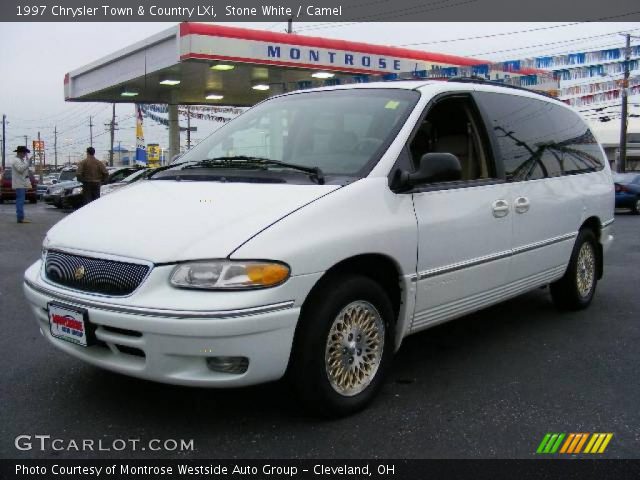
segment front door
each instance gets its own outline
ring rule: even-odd
[[[488,137],[473,100],[466,94],[457,94],[439,99],[429,110],[410,143],[409,148],[415,169],[424,153],[435,152],[453,153],[460,160],[462,175],[461,181],[422,185],[413,194],[414,206],[418,224],[417,289],[415,314],[412,326],[413,331],[462,315],[481,306],[493,304],[504,291],[507,283],[510,259],[513,212],[511,206],[513,201],[509,185],[500,178],[488,144]]]

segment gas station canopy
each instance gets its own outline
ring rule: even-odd
[[[276,93],[327,84],[352,83],[354,76],[375,75],[390,77],[401,73],[432,70],[439,67],[463,66],[468,67],[488,64],[480,60],[428,52],[354,42],[209,24],[182,23],[67,74],[65,78],[65,99],[70,101],[113,102],[250,106]],[[519,71],[520,75],[535,72]]]
[[[520,69],[516,72],[505,71],[485,61],[449,55],[355,42],[224,26],[216,24],[182,23],[67,74],[64,80],[65,100],[71,101],[168,104],[169,151],[172,158],[180,152],[178,105],[201,105],[252,106],[270,96],[284,92],[319,86],[368,81],[370,75],[392,80],[403,75],[434,78],[448,70],[447,75],[455,74],[459,70],[473,73],[476,69],[484,78],[499,79],[541,73],[535,70]]]

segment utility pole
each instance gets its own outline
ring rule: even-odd
[[[110,141],[109,162],[109,166],[113,166],[114,158],[114,137],[117,124],[116,124],[115,120],[116,116],[115,111],[115,102],[112,105],[112,117],[111,122],[105,125],[109,127],[110,135]]]
[[[628,113],[628,92],[630,72],[631,42],[631,38],[640,38],[640,37],[631,35],[627,33],[628,34],[624,34],[626,38],[625,47],[624,76],[622,80],[621,93],[621,123],[620,134],[619,157],[618,171],[622,173],[626,171],[627,139]]]
[[[288,34],[292,34],[293,32],[293,18],[289,18],[288,22],[287,31]]]
[[[628,81],[630,74],[629,68],[630,56],[630,47],[631,35],[626,33],[625,57],[624,68],[624,76],[622,82],[622,98],[621,121],[618,172],[626,172],[627,134],[628,99],[627,89],[628,87]]]
[[[28,136],[26,135],[24,135],[25,142],[24,146],[28,148]]]
[[[38,162],[35,167],[36,167],[36,174],[39,175],[39,181],[42,182],[42,170],[43,156],[42,158],[43,153],[40,149],[41,141],[40,131],[38,131]]]
[[[89,117],[90,123],[89,122],[90,133],[90,146],[93,147],[93,129],[92,116]]]
[[[54,167],[57,172],[57,126],[54,126]]]
[[[191,130],[190,119],[190,106],[187,106],[186,111],[187,109],[187,150],[190,150],[191,146],[191,141],[190,134]]]
[[[5,166],[6,150],[6,116],[7,115],[3,114],[2,121],[2,169],[4,170]]]

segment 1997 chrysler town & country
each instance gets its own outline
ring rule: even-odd
[[[166,383],[211,387],[244,386],[278,379],[289,373],[302,398],[319,411],[337,416],[361,409],[380,387],[393,355],[406,336],[549,283],[552,299],[564,310],[588,307],[603,272],[603,255],[612,241],[614,195],[610,169],[596,140],[580,116],[561,102],[528,91],[479,83],[414,81],[332,87],[286,94],[266,100],[223,127],[171,165],[160,169],[149,178],[80,209],[51,228],[44,240],[42,258],[26,271],[24,289],[43,335],[58,348],[81,360],[116,372]]]

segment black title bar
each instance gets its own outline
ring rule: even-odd
[[[518,0],[297,0],[256,1],[252,0],[86,0],[1,0],[0,5],[0,21],[7,22],[175,22],[187,21],[196,22],[284,22],[291,18],[296,22],[420,22],[443,21],[452,22],[477,21],[640,21],[640,5],[637,0],[583,0],[576,2],[549,0],[524,1]]]
[[[605,480],[610,479],[623,480],[640,478],[640,460],[582,459],[553,460],[549,459],[515,460],[343,460],[132,460],[66,460],[0,460],[0,478],[7,480],[65,479],[84,480],[94,479],[129,480],[137,478],[170,479],[197,478],[204,479],[255,480],[319,480],[323,479],[358,480],[364,479],[379,480],[451,480],[466,479],[483,480],[516,479],[520,480],[537,479],[554,479]]]

